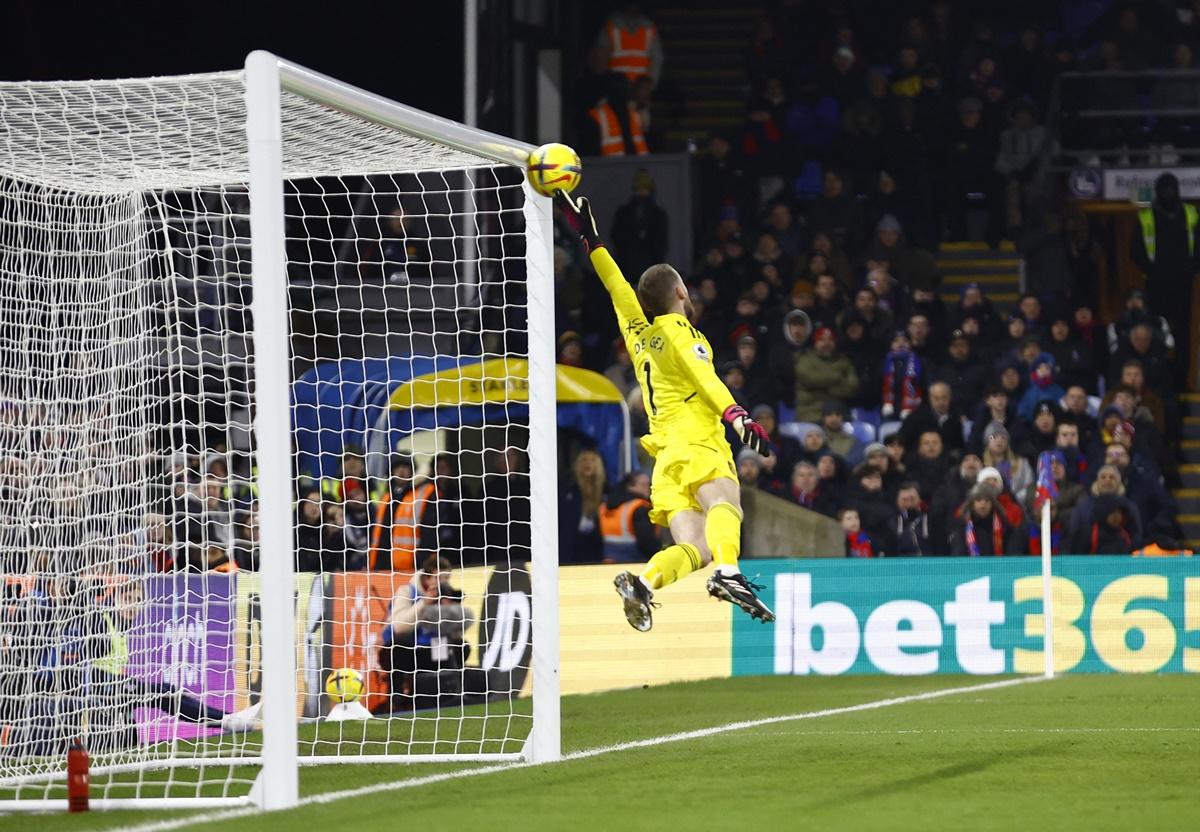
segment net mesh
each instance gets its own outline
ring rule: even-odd
[[[260,673],[257,489],[252,423],[255,408],[245,108],[241,73],[113,82],[0,84],[0,430],[0,575],[0,799],[62,797],[67,745],[79,737],[93,758],[93,797],[230,796],[248,792],[262,744],[255,712]],[[526,386],[524,191],[521,172],[282,94],[295,492],[297,709],[302,756],[354,759],[383,755],[515,753],[529,732],[529,707],[518,699],[529,682],[529,485]],[[325,691],[328,676],[349,667],[359,699],[339,704]]]

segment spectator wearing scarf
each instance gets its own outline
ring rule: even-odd
[[[986,556],[1001,556],[1011,554],[1024,554],[1026,548],[1023,541],[1006,519],[996,499],[998,493],[992,485],[980,481],[971,490],[961,510],[961,517],[950,535],[950,555],[975,557]]]
[[[923,369],[919,357],[911,350],[907,333],[898,330],[893,338],[891,348],[884,361],[882,377],[882,399],[881,414],[884,419],[891,419],[898,411],[900,419],[904,419],[923,403]]]

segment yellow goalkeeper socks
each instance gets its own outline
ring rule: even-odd
[[[671,584],[701,568],[701,556],[696,547],[689,544],[675,544],[661,550],[653,556],[641,574],[641,580],[653,591]]]
[[[735,506],[726,502],[719,502],[712,506],[706,514],[705,523],[705,538],[718,570],[725,573],[738,573],[738,557],[740,553],[740,538],[742,519],[742,514]]]

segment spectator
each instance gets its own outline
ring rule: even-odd
[[[620,485],[599,509],[599,525],[603,540],[603,558],[605,563],[628,563],[645,562],[659,550],[660,544],[658,528],[649,520],[650,476],[643,472],[631,472],[622,479]]]
[[[1022,397],[1018,406],[1018,417],[1031,422],[1038,404],[1045,401],[1055,403],[1065,396],[1065,390],[1057,383],[1055,375],[1056,369],[1053,356],[1047,353],[1040,353],[1032,363],[1029,377],[1030,385]]]
[[[584,449],[579,452],[573,463],[571,478],[559,494],[559,545],[560,559],[564,562],[595,563],[608,557],[606,539],[609,535],[601,530],[601,510],[605,504],[606,474],[602,457],[594,449]],[[618,507],[633,499],[623,491],[612,494],[612,499],[619,499]],[[618,532],[610,529],[613,536]]]
[[[1134,526],[1130,510],[1121,498],[1113,495],[1100,495],[1093,501],[1090,519],[1081,526],[1071,548],[1073,553],[1090,555],[1101,554],[1130,554],[1139,544],[1134,542],[1133,533]]]
[[[1053,500],[1054,512],[1054,521],[1066,529],[1071,527],[1072,512],[1084,496],[1085,490],[1082,485],[1070,479],[1064,454],[1057,450],[1052,452],[1052,473],[1059,495]],[[1036,483],[1025,489],[1023,502],[1031,523],[1037,525],[1040,521],[1040,513],[1037,509],[1038,491]]]
[[[860,558],[870,558],[878,556],[876,549],[869,535],[862,527],[858,511],[851,507],[845,507],[838,512],[837,518],[846,536],[845,548],[847,557]]]
[[[1119,373],[1113,383],[1112,387],[1101,403],[1102,408],[1114,402],[1119,392],[1126,389],[1135,397],[1138,406],[1146,408],[1153,424],[1160,434],[1165,433],[1167,424],[1166,407],[1163,400],[1147,383],[1144,366],[1138,358],[1128,358],[1119,364]]]
[[[890,350],[885,358],[882,374],[881,401],[881,416],[885,419],[899,418],[904,419],[924,401],[924,370],[920,360],[910,348],[909,339],[905,332],[897,331],[892,338]]]
[[[324,515],[321,527],[321,544],[319,564],[319,571],[326,572],[359,571],[367,567],[367,552],[352,545],[346,532],[346,520],[344,507],[341,503],[327,502],[324,505]]]
[[[956,398],[952,391],[951,385],[943,381],[937,381],[929,386],[928,400],[924,402],[905,419],[900,429],[906,447],[916,447],[921,436],[927,432],[937,433],[946,451],[953,453],[960,452],[964,445],[962,417],[954,405]]]
[[[922,503],[917,483],[907,482],[900,486],[896,499],[896,513],[890,553],[899,556],[919,557],[934,554],[928,514],[923,510]]]
[[[858,384],[857,375],[849,359],[837,351],[836,337],[830,328],[818,328],[814,334],[812,347],[798,355],[795,360],[795,399],[797,420],[815,422],[819,420],[821,404],[830,399],[847,399],[856,392]]]
[[[930,500],[943,479],[950,462],[945,451],[941,435],[935,431],[931,430],[920,434],[916,447],[916,452],[906,464],[906,474],[918,488],[923,500]]]
[[[742,370],[745,380],[743,388],[746,400],[751,403],[774,401],[773,386],[765,371],[766,360],[760,360],[757,338],[753,334],[747,333],[738,337],[736,344],[736,362]]]
[[[1092,437],[1096,434],[1099,428],[1098,423],[1093,414],[1088,411],[1090,407],[1086,390],[1081,386],[1075,385],[1068,388],[1060,404],[1063,411],[1062,421],[1075,425],[1077,429],[1078,437],[1077,447],[1086,448],[1091,444]]]
[[[809,462],[804,461],[797,464],[793,470],[790,483],[787,488],[776,493],[783,498],[788,499],[800,506],[830,517],[836,514],[837,503],[836,497],[825,488],[819,478],[816,466]]]
[[[981,459],[975,454],[967,452],[957,466],[948,471],[943,481],[934,493],[929,512],[931,523],[931,539],[936,543],[939,553],[949,553],[948,537],[959,508],[964,502],[982,467]]]
[[[944,382],[950,387],[952,401],[957,402],[976,402],[982,398],[986,377],[986,368],[977,360],[971,339],[960,329],[956,329],[950,335],[946,353],[946,361],[937,366],[935,377]]]
[[[1174,533],[1177,510],[1173,500],[1163,487],[1157,474],[1135,464],[1128,449],[1123,445],[1115,443],[1107,447],[1105,454],[1105,463],[1116,468],[1121,475],[1127,497],[1138,508],[1138,516],[1144,531],[1151,534],[1158,532]],[[1141,539],[1135,542],[1140,545]]]
[[[1146,296],[1150,310],[1166,319],[1177,343],[1176,355],[1191,357],[1190,319],[1191,299],[1197,265],[1196,244],[1200,215],[1195,206],[1181,202],[1178,178],[1173,173],[1164,172],[1156,179],[1153,205],[1138,212],[1138,226],[1134,229],[1130,245],[1131,257],[1146,277]],[[1176,361],[1175,376],[1179,387],[1185,387],[1189,360]]]
[[[474,535],[474,539],[464,542],[463,563],[473,565],[478,563],[501,564],[522,562],[530,558],[530,495],[528,461],[524,453],[515,447],[489,452],[483,482],[483,499],[472,503],[482,509],[482,522],[464,524]]]
[[[627,396],[629,392],[637,387],[636,372],[623,339],[619,338],[613,343],[611,351],[614,361],[605,369],[604,374],[621,392],[622,396]]]
[[[818,276],[814,286],[814,303],[811,312],[811,316],[818,325],[830,328],[836,327],[840,317],[845,309],[846,303],[835,278],[830,274],[823,274]]]
[[[1029,460],[1031,465],[1035,464],[1038,457],[1042,452],[1051,451],[1057,447],[1058,433],[1057,429],[1060,413],[1057,405],[1050,401],[1044,401],[1038,404],[1033,420],[1032,429],[1025,437],[1022,448],[1017,450]]]
[[[847,506],[856,510],[862,526],[872,541],[876,556],[882,556],[885,552],[885,546],[890,530],[895,508],[883,490],[883,477],[878,467],[868,462],[863,462],[851,474],[851,487],[847,497]]]
[[[774,408],[766,404],[758,404],[751,411],[751,417],[762,426],[769,436],[773,454],[763,461],[772,480],[783,486],[790,481],[795,466],[804,455],[800,443],[794,438],[780,432],[778,422]]]
[[[860,463],[865,446],[854,434],[846,431],[847,408],[841,401],[829,400],[822,404],[821,413],[821,421],[827,446],[850,466],[854,466]]]
[[[1030,466],[1025,459],[1016,455],[1011,446],[1009,433],[1002,423],[991,422],[984,431],[984,450],[981,458],[985,466],[997,468],[1007,485],[1014,493],[1021,493],[1034,479]]]
[[[296,531],[295,544],[296,570],[300,572],[321,572],[322,532],[322,518],[321,495],[319,489],[311,489],[300,495],[295,515],[295,527]]]
[[[808,226],[827,233],[834,247],[841,250],[846,250],[854,243],[853,234],[858,225],[857,205],[852,193],[847,190],[841,175],[833,170],[825,170],[821,195],[813,202],[808,214]]]
[[[824,430],[819,425],[811,425],[803,434],[801,438],[801,458],[814,463],[821,455],[832,452],[826,443]]]
[[[984,401],[975,412],[970,435],[967,442],[967,448],[977,453],[982,453],[985,443],[984,435],[987,427],[994,423],[1002,424],[1009,433],[1011,442],[1014,435],[1018,437],[1017,441],[1022,441],[1025,431],[1015,414],[1015,407],[1011,406],[1008,394],[1000,385],[993,385],[987,388]]]
[[[742,488],[756,488],[770,491],[769,483],[764,474],[761,456],[748,447],[744,447],[737,455],[736,460],[738,478]]]
[[[970,97],[960,100],[958,107],[958,123],[952,128],[945,158],[943,179],[945,183],[944,214],[951,239],[961,240],[968,239],[966,220],[971,209],[980,209],[986,212],[987,220],[986,240],[994,247],[1000,239],[999,192],[992,164],[996,154],[994,141],[982,123],[983,104],[978,98]]]
[[[998,469],[989,466],[981,469],[977,476],[977,481],[992,486],[996,493],[996,499],[1006,519],[1013,528],[1020,528],[1026,519],[1024,510],[1018,498],[1018,493],[1011,489]]]
[[[1072,422],[1064,421],[1057,425],[1055,449],[1062,453],[1069,480],[1081,483],[1087,479],[1088,465],[1087,456],[1080,450],[1080,435],[1078,426]]]
[[[767,215],[766,229],[776,242],[782,252],[794,265],[804,253],[807,245],[806,235],[794,216],[790,202],[783,200],[776,200],[771,206]],[[786,278],[792,277],[790,271],[783,273]]]
[[[429,281],[432,274],[432,257],[428,235],[420,226],[419,220],[408,217],[402,205],[396,204],[384,216],[376,251],[359,251],[360,274],[364,279],[371,276],[371,271],[378,269],[378,278],[394,285],[406,285],[413,281]]]
[[[996,491],[992,486],[980,483],[971,488],[966,501],[961,508],[961,518],[956,521],[950,536],[950,555],[971,557],[1024,554],[1025,546],[1020,534],[1005,518],[996,500]]]
[[[1140,513],[1135,505],[1127,498],[1126,489],[1122,481],[1120,471],[1113,465],[1104,465],[1099,470],[1090,488],[1077,503],[1068,526],[1072,550],[1075,550],[1081,536],[1088,534],[1095,511],[1095,504],[1098,499],[1105,497],[1117,498],[1121,506],[1126,509],[1126,517],[1128,524],[1124,527],[1130,536],[1132,544],[1131,549],[1139,545],[1143,538],[1143,525]]]
[[[1108,350],[1119,355],[1128,348],[1134,328],[1145,325],[1150,336],[1149,343],[1165,351],[1174,348],[1175,344],[1171,329],[1165,318],[1146,309],[1146,296],[1143,290],[1135,289],[1130,291],[1126,299],[1125,307],[1116,321],[1110,324],[1106,330]]]
[[[667,260],[668,232],[668,221],[666,212],[655,202],[655,183],[647,169],[639,169],[634,173],[632,198],[617,209],[613,220],[611,236],[616,256],[627,274],[640,276],[648,267]]]
[[[1058,370],[1057,377],[1060,384],[1065,388],[1080,386],[1087,390],[1097,390],[1098,369],[1095,363],[1093,352],[1084,346],[1072,330],[1067,314],[1057,314],[1052,316],[1047,335],[1043,340],[1043,349],[1053,360]]]
[[[847,467],[845,462],[831,452],[824,452],[817,457],[815,462],[818,478],[818,485],[835,509],[840,507],[844,504],[847,487]]]
[[[1001,133],[999,147],[994,166],[995,171],[1007,181],[1005,194],[1008,228],[1015,229],[1022,224],[1021,206],[1027,196],[1045,140],[1045,129],[1037,123],[1034,105],[1029,100],[1020,99],[1011,107],[1011,125]]]

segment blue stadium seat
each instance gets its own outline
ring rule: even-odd
[[[878,441],[883,442],[890,436],[898,432],[903,422],[894,420],[882,423],[879,428],[878,433]]]
[[[801,441],[806,433],[813,428],[820,429],[820,426],[810,422],[802,422],[790,421],[792,422],[780,423],[779,429],[781,433]]]
[[[874,441],[876,436],[876,426],[870,422],[854,420],[846,423],[846,427],[849,428],[848,432],[855,436],[859,441],[868,444]]]

